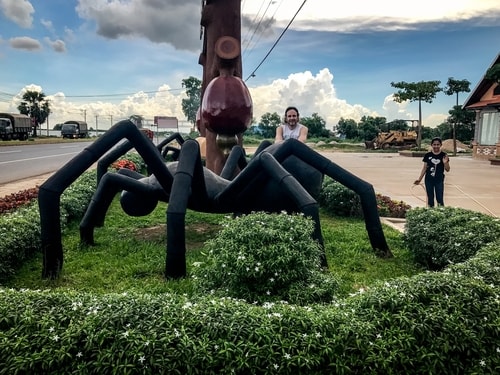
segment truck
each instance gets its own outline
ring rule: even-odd
[[[30,117],[26,115],[22,114],[6,113],[0,113],[0,138],[3,140],[9,140],[14,139],[23,140],[27,140],[29,136],[32,131],[32,122]]]
[[[417,132],[413,130],[404,131],[394,130],[395,131],[383,132],[379,132],[377,136],[373,140],[369,141],[365,141],[365,145],[367,149],[377,149],[400,148],[411,148],[417,146]]]
[[[61,128],[61,134],[62,138],[86,138],[89,136],[87,123],[84,121],[72,120],[64,122]]]

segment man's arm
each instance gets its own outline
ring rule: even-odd
[[[304,143],[306,142],[308,133],[308,128],[306,126],[302,126],[301,130],[300,131],[298,140]]]
[[[284,140],[283,137],[283,129],[281,125],[276,128],[275,142],[280,142]]]

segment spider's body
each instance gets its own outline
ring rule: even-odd
[[[122,191],[121,204],[127,214],[138,216],[150,213],[159,201],[167,201],[167,245],[166,276],[175,278],[186,276],[184,223],[187,209],[211,213],[228,213],[241,214],[256,211],[279,212],[301,212],[315,220],[314,239],[323,245],[319,216],[319,207],[316,200],[325,174],[357,192],[360,196],[368,233],[372,246],[380,255],[387,256],[391,255],[384,237],[377,209],[373,187],[296,140],[289,140],[279,144],[263,144],[248,162],[242,148],[237,146],[232,150],[220,175],[214,173],[202,165],[198,143],[193,140],[183,141],[177,162],[165,163],[160,151],[128,121],[121,121],[53,176],[40,187],[39,199],[42,227],[42,244],[44,248],[44,277],[57,277],[62,265],[62,250],[59,220],[53,212],[59,213],[59,196],[67,186],[122,138],[127,138],[146,162],[152,175],[148,176],[122,169],[117,173],[105,173],[100,179],[97,190],[80,225],[81,241],[92,245],[94,228],[103,225],[107,210],[117,192]],[[326,256],[322,260],[326,266]]]

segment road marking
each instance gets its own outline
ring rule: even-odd
[[[0,154],[17,153],[22,152],[22,150],[15,150],[11,151],[0,151]]]
[[[15,160],[10,161],[0,162],[0,166],[2,164],[6,164],[11,163],[28,161],[33,160],[43,159],[57,157],[68,155],[76,154],[80,152],[72,152],[70,153],[66,153],[54,155],[39,157],[23,159]]]

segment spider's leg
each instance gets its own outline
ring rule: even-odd
[[[60,214],[60,198],[65,189],[69,186],[94,163],[123,138],[127,138],[133,145],[151,169],[155,174],[160,184],[168,192],[172,182],[172,177],[167,168],[159,156],[158,151],[149,139],[128,119],[117,123],[104,134],[72,159],[42,184],[39,189],[38,200],[40,214],[41,234],[41,244],[43,255],[43,265],[42,278],[57,278],[62,268],[63,262],[63,251],[61,237]]]
[[[369,183],[363,180],[316,152],[306,145],[294,139],[291,139],[284,142],[280,147],[273,150],[272,155],[281,163],[290,155],[297,157],[322,173],[328,176],[354,191],[359,195],[363,212],[366,228],[372,247],[378,255],[387,258],[392,256],[384,235],[377,207],[376,195],[373,186]]]
[[[178,160],[180,153],[180,149],[177,148],[172,146],[165,146],[161,153],[162,156],[164,160],[167,160],[169,153],[172,155],[170,161],[174,161]]]
[[[232,148],[232,149],[221,172],[220,176],[228,180],[232,180],[237,175],[239,171],[243,170],[248,164],[247,158],[244,150],[241,146],[237,145]],[[261,142],[255,152],[252,156],[252,160],[254,158],[273,143],[266,140]]]
[[[185,217],[189,199],[191,194],[201,200],[206,199],[206,193],[203,168],[200,155],[200,151],[198,143],[194,140],[187,140],[182,147],[177,168],[171,190],[167,211],[167,241],[165,275],[168,278],[180,278],[186,276]]]
[[[173,151],[174,155],[174,157],[173,155],[174,160],[178,160],[179,152],[180,154],[180,149],[172,146],[168,146],[169,143],[175,140],[181,147],[185,141],[180,133],[176,132],[169,136],[161,142],[156,146],[161,155],[164,157],[167,155],[168,151]]]
[[[108,167],[121,156],[127,153],[127,152],[134,147],[130,141],[125,140],[125,141],[119,144],[112,149],[99,159],[97,163],[97,183],[99,183],[101,179],[108,170]]]
[[[137,181],[144,176],[136,172],[125,169],[121,169],[118,173],[106,173],[102,178],[98,186],[80,223],[80,239],[83,244],[94,245],[94,228],[102,226],[109,207],[118,191],[125,190],[148,196],[152,195],[150,186]]]
[[[247,162],[244,150],[241,146],[237,145],[232,148],[226,160],[226,162],[220,174],[221,177],[228,180],[232,180],[237,174],[237,172],[247,166]]]
[[[253,159],[255,157],[268,147],[272,145],[272,142],[268,141],[269,140],[265,140],[260,143],[255,152],[252,156]]]

